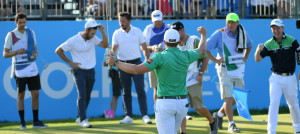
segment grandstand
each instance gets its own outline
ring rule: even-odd
[[[13,20],[16,13],[23,6],[29,19],[33,20],[71,20],[91,18],[100,19],[104,19],[108,18],[113,19],[117,19],[117,13],[123,11],[131,12],[132,16],[137,19],[150,19],[150,15],[152,11],[157,9],[162,11],[168,19],[194,19],[203,18],[207,19],[222,18],[229,12],[237,12],[241,18],[300,18],[300,0],[288,0],[284,1],[274,0],[0,0],[0,20]]]

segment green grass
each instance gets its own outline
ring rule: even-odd
[[[50,128],[44,129],[32,129],[32,122],[27,122],[27,130],[19,130],[19,122],[0,122],[0,134],[58,134],[56,133],[63,134],[67,133],[70,134],[120,134],[156,134],[157,132],[153,115],[152,117],[154,124],[143,124],[141,118],[142,117],[134,117],[134,124],[119,124],[119,120],[122,118],[109,119],[99,118],[90,118],[89,120],[93,127],[94,128],[84,128],[78,127],[74,119],[62,120],[48,121],[44,121]],[[253,121],[249,121],[243,118],[238,116],[234,116],[235,123],[237,124],[237,127],[241,129],[241,133],[246,134],[259,134],[266,133],[267,123],[267,113],[262,115],[252,115]],[[187,134],[209,134],[209,127],[208,123],[205,118],[202,117],[192,113],[193,120],[188,120],[187,125]],[[277,134],[289,134],[293,133],[292,121],[289,114],[279,114],[279,119],[277,131]],[[223,134],[227,133],[227,129],[225,129],[219,130],[219,134]],[[228,125],[227,121],[222,125],[226,128]],[[224,116],[224,122],[226,119]]]

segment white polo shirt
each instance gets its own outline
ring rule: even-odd
[[[146,42],[142,32],[140,29],[130,25],[131,28],[129,32],[128,33],[121,28],[117,30],[113,33],[112,42],[113,45],[118,45],[119,47],[118,55],[117,56],[119,60],[131,60],[139,58],[141,58],[140,45],[141,44]]]
[[[95,67],[96,63],[95,45],[99,44],[102,40],[95,36],[91,39],[86,41],[82,38],[81,33],[80,31],[78,34],[70,38],[60,46],[64,51],[70,51],[73,61],[73,62],[78,63],[80,63],[79,67],[82,69],[90,69]]]

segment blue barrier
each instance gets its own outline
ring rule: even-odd
[[[54,51],[58,46],[72,36],[83,30],[85,21],[28,21],[27,26],[31,28],[35,31],[39,53],[49,64],[47,69],[43,71],[44,64],[40,58],[36,59],[41,77],[42,89],[40,92],[40,118],[50,120],[55,119],[76,118],[77,112],[76,104],[77,94],[76,88],[72,79],[68,71],[70,67],[57,56]],[[245,81],[245,88],[251,90],[248,97],[249,109],[258,109],[267,108],[269,104],[269,89],[268,79],[271,73],[271,64],[269,58],[264,59],[261,63],[256,63],[253,56],[258,43],[262,43],[272,37],[272,34],[269,25],[271,20],[240,20],[240,23],[244,25],[247,31],[253,39],[254,43],[251,53],[246,64]],[[105,49],[98,47],[96,48],[97,64],[95,68],[96,72],[96,81],[94,87],[90,104],[87,113],[88,117],[95,117],[103,115],[105,110],[110,109],[110,102],[112,95],[111,82],[108,76],[108,71],[102,65]],[[16,103],[16,97],[17,95],[15,81],[9,77],[10,71],[11,59],[4,59],[1,55],[0,80],[0,121],[19,121]],[[219,81],[215,69],[215,64],[210,62],[208,66],[208,73],[204,74],[208,82],[204,82],[203,97],[204,104],[208,109],[213,110],[218,109],[222,104],[220,97],[218,86],[214,82]],[[195,29],[199,26],[206,26],[208,33],[208,37],[216,30],[225,26],[225,20],[180,20],[185,26],[186,33],[200,36]],[[11,22],[0,22],[0,44],[3,44],[7,33],[17,27],[12,20]],[[145,73],[145,88],[147,97],[148,109],[148,114],[154,114],[153,106],[154,104],[152,97],[153,93],[153,89],[149,88],[148,77]],[[299,39],[299,30],[295,28],[296,20],[284,20],[286,33]],[[25,120],[32,120],[31,103],[30,93],[27,90],[25,102]],[[151,20],[133,20],[131,25],[144,29],[146,25],[150,24]],[[133,97],[133,114],[140,115],[138,103],[134,87],[132,91]],[[109,21],[109,37],[112,37],[113,31],[119,28],[118,20]],[[121,96],[118,102],[116,116],[120,116],[124,115]],[[165,23],[171,23],[176,20],[166,20]],[[106,26],[106,21],[98,21],[101,23]],[[286,105],[285,101],[281,101],[281,105]],[[97,32],[97,36],[100,37],[100,32]],[[3,45],[1,48],[3,53]],[[216,50],[212,53],[216,54]],[[297,68],[296,72],[300,71]],[[69,53],[66,54],[70,57]]]

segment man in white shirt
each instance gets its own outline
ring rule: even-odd
[[[70,38],[65,42],[58,47],[55,51],[57,55],[71,66],[74,78],[77,88],[78,96],[77,103],[78,111],[78,115],[76,121],[80,127],[89,128],[93,126],[88,122],[86,116],[86,112],[90,100],[90,96],[94,85],[95,79],[95,73],[94,69],[96,62],[95,45],[99,46],[103,48],[108,48],[108,42],[107,38],[105,34],[105,28],[103,25],[99,24],[94,20],[88,20],[85,25],[85,30]],[[95,36],[96,32],[98,27],[102,36],[102,40]],[[63,53],[70,50],[73,61],[72,61]]]
[[[34,31],[26,27],[27,21],[27,16],[23,13],[18,13],[15,17],[15,21],[17,28],[7,34],[5,41],[4,49],[3,54],[4,58],[8,58],[12,57],[12,75],[14,75],[16,82],[18,92],[17,101],[17,106],[21,122],[20,129],[26,129],[26,125],[24,117],[24,101],[26,86],[27,85],[32,97],[33,124],[33,128],[47,128],[48,126],[43,124],[43,122],[38,119],[39,103],[39,91],[41,88],[40,78],[35,60],[38,53],[36,42],[36,39]]]
[[[141,58],[141,54],[139,49],[141,48],[145,57],[145,59],[149,59],[149,53],[146,44],[144,35],[140,29],[130,25],[131,21],[131,15],[126,12],[120,12],[119,15],[119,23],[121,28],[116,30],[113,34],[112,41],[112,55],[116,55],[117,49],[119,49],[117,57],[122,62],[134,64],[138,65],[138,64],[142,63],[140,59]],[[151,119],[147,116],[147,106],[146,95],[144,89],[144,74],[130,74],[123,71],[119,69],[120,78],[123,89],[123,103],[125,115],[126,115],[124,119],[119,122],[122,123],[133,123],[132,114],[132,107],[131,84],[132,79],[133,79],[138,97],[139,104],[141,113],[143,118],[143,123],[148,124],[152,123]]]

